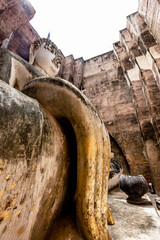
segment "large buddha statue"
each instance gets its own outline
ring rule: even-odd
[[[98,114],[87,98],[75,87],[70,83],[65,80],[55,77],[60,66],[60,62],[55,58],[53,60],[49,53],[49,62],[55,64],[52,69],[52,77],[41,75],[50,75],[47,69],[48,65],[41,71],[35,69],[38,66],[42,67],[39,61],[40,51],[33,55],[32,60],[28,63],[6,50],[0,51],[2,58],[8,57],[10,63],[16,62],[16,65],[7,66],[8,62],[2,61],[6,68],[10,69],[11,74],[7,75],[5,70],[0,74],[2,81],[0,81],[0,117],[1,115],[0,133],[0,239],[5,240],[30,239],[35,240],[48,239],[67,240],[72,239],[105,240],[110,239],[107,226],[108,222],[113,223],[113,220],[109,210],[107,202],[108,190],[108,178],[110,166],[110,143],[108,134],[104,125]],[[21,78],[14,80],[19,83],[21,92],[8,85],[13,78],[12,74],[13,66],[17,77],[19,72],[23,83],[20,84]],[[40,48],[44,48],[46,41],[44,41]],[[32,76],[26,80],[24,76]],[[36,65],[32,67],[31,62]],[[37,45],[34,44],[35,50]]]

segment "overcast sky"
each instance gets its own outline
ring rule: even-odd
[[[119,41],[119,30],[126,28],[126,16],[127,16],[137,11],[138,7],[138,0],[109,0],[111,1],[103,0],[42,0],[30,0],[36,11],[35,17],[31,20],[31,23],[41,37],[47,37],[48,32],[52,33],[51,34],[51,39],[62,51],[65,56],[72,54],[76,58],[83,57],[85,60],[90,58],[104,53],[112,49],[112,43]]]

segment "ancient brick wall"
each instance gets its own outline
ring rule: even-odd
[[[142,174],[146,177],[148,181],[151,181],[150,176],[149,164],[148,164],[144,150],[144,144],[140,130],[139,123],[135,106],[133,99],[133,94],[129,84],[125,76],[121,66],[116,57],[113,51],[107,54],[90,60],[85,63],[84,72],[84,85],[85,93],[92,102],[99,112],[100,115],[105,123],[106,127],[111,135],[115,140],[118,144],[122,151],[130,167],[131,173],[136,174]],[[90,71],[92,67],[96,71],[92,75]],[[100,73],[96,72],[101,68]]]
[[[160,175],[159,171],[160,165],[160,150],[159,146],[160,120],[160,114],[159,63],[160,58],[159,51],[160,48],[152,34],[151,30],[144,17],[137,13],[135,13],[127,18],[127,28],[121,31],[120,32],[120,42],[113,44],[114,51],[98,57],[89,60],[85,62],[84,73],[84,87],[86,94],[97,108],[109,131],[120,147],[130,167],[131,174],[143,174],[147,180],[153,182],[159,194],[160,192]]]
[[[159,26],[159,20],[154,20],[154,15],[150,14],[155,12],[157,17],[160,13],[159,2],[154,1],[157,8],[153,6],[149,9],[150,0],[139,1],[139,12],[133,14],[127,17],[126,29],[120,30],[120,41],[113,44],[113,51],[92,58],[85,61],[81,61],[81,65],[77,65],[75,60],[70,56],[66,58],[62,76],[73,83],[83,91],[97,109],[109,132],[112,137],[112,150],[115,151],[115,157],[119,158],[123,165],[125,172],[130,172],[133,174],[140,174],[144,175],[148,182],[153,182],[158,194],[160,194],[160,150],[159,146],[160,126],[160,46],[157,42],[157,37]],[[77,73],[81,74],[82,79],[81,84],[77,85]],[[78,66],[75,72],[74,66]],[[118,146],[122,153],[119,153]],[[115,141],[118,147],[113,142]],[[72,59],[72,68],[71,66]]]

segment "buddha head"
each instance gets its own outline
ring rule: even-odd
[[[50,39],[46,38],[42,38],[33,42],[30,47],[29,62],[29,63],[33,65],[37,68],[44,74],[48,76],[56,76],[58,73],[60,69],[62,58],[62,53],[57,47]]]

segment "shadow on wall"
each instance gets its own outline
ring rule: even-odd
[[[122,151],[116,141],[111,135],[110,133],[111,148],[111,152],[115,153],[114,154],[114,158],[118,159],[122,165],[123,167],[123,173],[125,174],[130,173],[130,167],[128,163],[126,158],[125,157]]]

